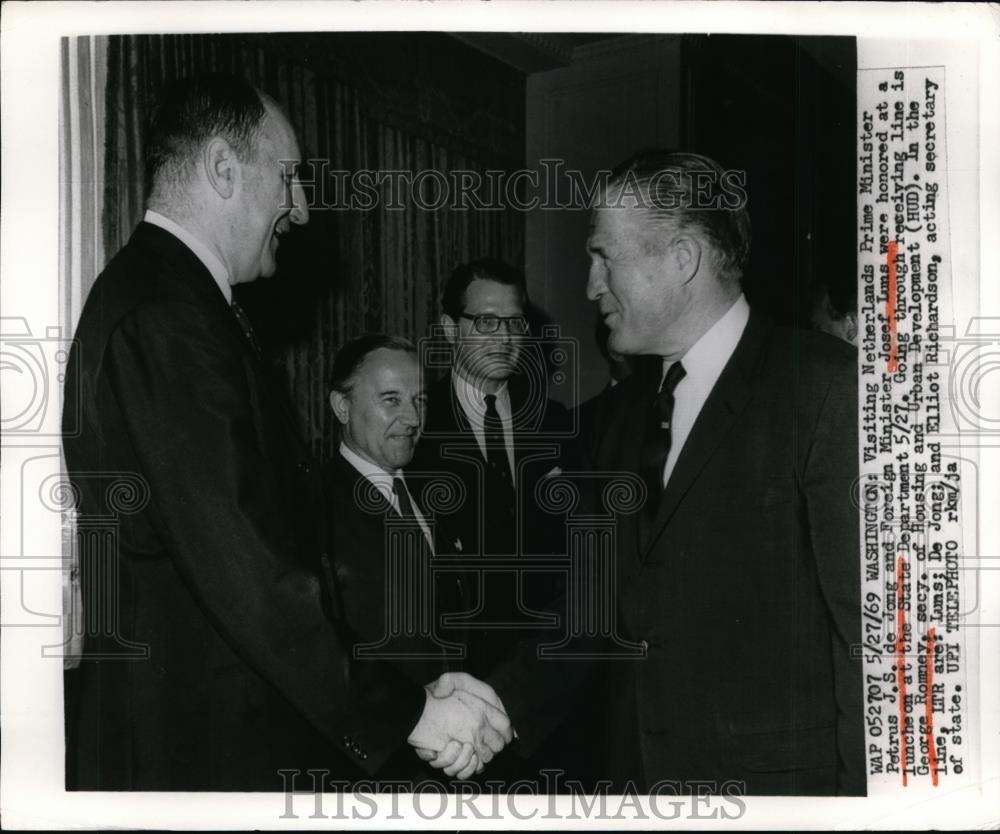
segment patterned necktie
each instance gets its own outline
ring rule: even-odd
[[[259,358],[261,355],[261,348],[256,336],[251,322],[243,308],[234,299],[231,303],[231,308],[242,330]]]
[[[674,390],[686,373],[680,362],[676,362],[670,367],[654,400],[647,418],[646,432],[642,450],[641,475],[647,487],[647,500],[642,513],[643,522],[651,525],[655,518],[664,486],[663,481],[664,469],[671,447],[671,424],[675,401]]]
[[[484,438],[487,449],[487,462],[491,470],[500,477],[507,486],[513,488],[502,423],[496,407],[496,396],[491,394],[484,397],[485,408],[484,425]]]

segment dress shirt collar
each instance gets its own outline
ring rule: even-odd
[[[157,212],[147,209],[144,216],[144,221],[163,229],[176,237],[191,250],[209,271],[228,303],[232,304],[232,290],[229,280],[228,270],[218,257],[200,240],[193,234],[171,219]]]
[[[402,481],[404,488],[409,496],[414,515],[432,553],[434,552],[434,542],[433,535],[423,514],[418,505],[414,502],[402,470],[398,469],[391,473],[363,458],[351,449],[342,441],[339,446],[339,451],[345,460],[379,492],[396,512],[402,514],[398,499],[393,488],[393,480],[398,477]]]
[[[729,309],[684,355],[681,359],[686,375],[679,385],[694,386],[712,388],[735,350],[749,319],[750,309],[744,295],[742,293]],[[663,363],[663,373],[664,377],[672,362],[665,359]]]
[[[458,372],[454,371],[452,375],[453,390],[463,411],[473,424],[479,426],[483,424],[486,410],[485,401],[486,393],[473,384]],[[496,404],[499,417],[503,420],[509,420],[511,412],[510,399],[508,384],[505,380],[496,393]]]
[[[339,452],[351,466],[381,491],[392,501],[393,494],[392,483],[394,477],[403,477],[401,469],[390,473],[359,455],[342,441],[339,446]]]

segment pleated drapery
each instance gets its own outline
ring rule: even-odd
[[[63,39],[61,46],[60,160],[60,242],[61,322],[64,334],[72,334],[88,290],[106,262],[102,230],[102,196],[104,184],[104,92],[106,81],[106,38],[88,36]]]

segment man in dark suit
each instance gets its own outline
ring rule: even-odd
[[[72,789],[141,790],[279,790],[285,786],[279,770],[330,767],[374,773],[420,721],[448,727],[456,713],[417,688],[369,691],[356,680],[338,624],[329,620],[322,605],[320,571],[321,508],[317,474],[296,433],[293,419],[261,360],[248,321],[232,300],[232,286],[273,274],[279,241],[292,225],[308,221],[293,167],[300,152],[291,125],[272,100],[238,78],[209,76],[181,81],[164,94],[147,137],[149,209],[130,240],[97,279],[81,315],[65,387],[65,414],[80,416],[80,430],[63,437],[67,468],[79,501],[80,558],[87,631],[80,668],[67,673],[67,785]]]
[[[608,381],[600,392],[577,405],[575,409],[575,420],[576,434],[569,450],[569,456],[574,468],[585,466],[589,463],[589,451],[595,430],[599,422],[598,417],[612,396],[615,387],[632,373],[635,366],[639,371],[647,370],[644,366],[650,364],[638,362],[638,357],[631,357],[620,355],[609,350],[607,343],[610,333],[601,316],[597,316],[594,337],[601,355],[607,366]]]
[[[466,608],[462,573],[430,569],[434,556],[450,552],[455,544],[418,497],[443,486],[403,472],[416,449],[422,427],[425,395],[415,347],[407,340],[372,333],[348,343],[338,353],[332,372],[330,403],[341,430],[338,453],[325,472],[329,550],[338,598],[332,601],[348,632],[359,675],[374,689],[407,689],[421,689],[462,663],[466,635],[460,630],[441,630],[441,614]],[[430,775],[401,737],[397,752],[376,775],[417,782]],[[466,778],[487,763],[503,743],[486,749],[481,764],[470,744],[445,771]],[[412,745],[434,750],[435,740],[422,740],[419,730],[410,739]],[[439,752],[448,744],[436,744]]]
[[[596,470],[640,474],[647,486],[646,504],[618,532],[617,571],[620,634],[642,648],[643,658],[603,665],[615,692],[609,721],[608,776],[650,789],[663,780],[681,782],[741,783],[749,794],[864,794],[865,788],[860,657],[852,650],[860,644],[858,517],[851,495],[857,472],[855,351],[823,335],[778,327],[746,304],[739,283],[749,252],[750,228],[745,206],[716,162],[691,153],[651,152],[633,158],[616,170],[595,210],[588,247],[592,259],[587,291],[610,328],[609,346],[620,354],[661,356],[663,368],[651,387],[637,374],[617,386],[595,435],[592,456]],[[491,678],[523,744],[530,748],[548,729],[568,692],[584,685],[595,664],[538,661],[529,653]]]
[[[562,464],[560,440],[566,436],[570,420],[564,407],[546,397],[545,363],[538,343],[529,339],[527,290],[522,272],[501,261],[484,259],[457,266],[444,289],[441,323],[452,354],[452,370],[429,389],[425,437],[412,464],[415,471],[447,471],[460,478],[466,499],[449,522],[465,555],[524,556],[559,553],[566,550],[561,520],[545,510],[536,500],[535,489],[539,481]],[[553,578],[537,574],[518,575],[511,570],[480,572],[475,612],[469,620],[475,630],[469,656],[469,671],[478,676],[488,673],[524,633],[523,629],[547,622],[527,611],[545,604],[553,596]]]
[[[446,472],[460,479],[465,500],[448,521],[464,556],[514,557],[527,563],[534,557],[566,554],[564,519],[538,501],[537,488],[543,479],[567,466],[572,424],[570,415],[562,405],[548,398],[544,342],[530,337],[528,293],[523,273],[498,259],[479,259],[455,268],[443,292],[441,324],[451,356],[450,371],[430,387],[425,433],[411,468],[418,472]],[[466,624],[471,631],[465,668],[478,679],[489,675],[526,635],[550,635],[559,612],[541,612],[559,595],[561,578],[557,573],[509,568],[501,569],[489,568],[470,574],[472,609],[454,622]],[[488,768],[488,779],[536,777],[541,766],[567,766],[582,759],[558,736],[532,757],[504,755]]]

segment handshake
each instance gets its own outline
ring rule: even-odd
[[[480,771],[515,737],[510,721],[496,692],[487,684],[465,673],[445,673],[426,687],[426,702],[421,718],[406,741],[416,749],[417,755],[433,767],[444,770],[445,775],[465,779]]]

